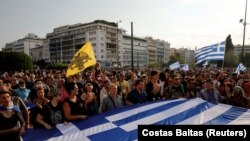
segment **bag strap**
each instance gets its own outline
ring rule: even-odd
[[[108,94],[108,96],[110,99],[114,107],[115,109],[116,107],[116,106],[111,96]]]

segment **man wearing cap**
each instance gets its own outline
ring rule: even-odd
[[[213,80],[211,79],[207,79],[206,81],[205,88],[201,90],[200,95],[199,93],[198,97],[202,97],[201,98],[210,102],[216,103],[220,103],[221,101],[221,97],[218,91],[212,86],[214,86],[213,84]]]

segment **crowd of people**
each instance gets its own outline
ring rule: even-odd
[[[250,73],[246,72],[236,73],[232,70],[225,71],[217,69],[204,69],[184,71],[180,70],[159,69],[153,70],[115,70],[104,69],[97,63],[93,70],[86,71],[70,76],[66,79],[65,70],[51,70],[20,71],[10,72],[1,73],[0,82],[0,139],[13,141],[20,140],[20,136],[24,133],[26,128],[43,128],[50,129],[57,124],[62,123],[66,125],[71,121],[78,120],[82,120],[89,118],[93,115],[125,106],[160,100],[165,100],[181,98],[194,98],[199,97],[210,102],[228,104],[250,109]]]

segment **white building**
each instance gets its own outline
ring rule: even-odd
[[[43,39],[40,38],[36,35],[32,33],[29,33],[27,36],[22,39],[20,39],[16,41],[10,43],[6,43],[5,48],[1,49],[4,51],[22,52],[23,52],[29,56],[31,56],[30,51],[31,49],[41,46],[43,46]]]
[[[47,38],[49,42],[50,56],[50,62],[64,62],[69,63],[75,54],[83,45],[87,41],[91,41],[96,56],[96,60],[101,63],[102,66],[106,66],[107,62],[113,67],[117,62],[119,54],[118,53],[118,42],[119,34],[121,34],[121,30],[118,27],[116,23],[109,22],[100,20],[96,20],[96,21],[89,23],[82,24],[82,23],[72,25],[68,25],[56,28],[55,28],[53,32],[47,34]]]
[[[38,61],[43,59],[43,46],[38,46],[38,47],[30,49],[30,57],[31,57],[33,61]]]
[[[148,52],[147,41],[145,38],[133,37],[133,64],[134,68],[139,67],[144,67],[148,65]],[[121,57],[120,62],[121,60],[121,67],[131,67],[132,63],[132,53],[131,40],[131,36],[127,35],[123,35],[122,43],[120,51]]]
[[[242,52],[242,45],[235,45],[234,48],[234,55],[239,55],[239,57]],[[250,53],[250,45],[245,45],[244,48],[244,53]]]
[[[42,53],[42,57],[45,62],[46,63],[50,63],[50,56],[49,45],[49,41],[50,40],[47,39],[43,40],[43,46]]]

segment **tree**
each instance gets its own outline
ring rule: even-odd
[[[247,67],[250,67],[250,53],[245,53],[245,56],[243,65]]]
[[[68,65],[69,64],[57,63],[51,63],[53,64],[49,64],[47,67],[47,69],[55,69],[60,70],[67,69]]]
[[[23,70],[28,69],[32,69],[33,65],[32,60],[29,56],[22,52],[0,52],[0,71],[15,71],[23,69]]]
[[[235,60],[235,58],[233,58],[234,54],[234,45],[232,43],[231,35],[227,35],[229,36],[226,38],[225,50],[224,61],[224,67],[233,67]]]
[[[184,60],[179,53],[175,53],[174,55],[170,56],[170,60],[167,64],[167,66],[168,66],[178,61],[179,61],[180,64],[183,64],[184,62]]]

